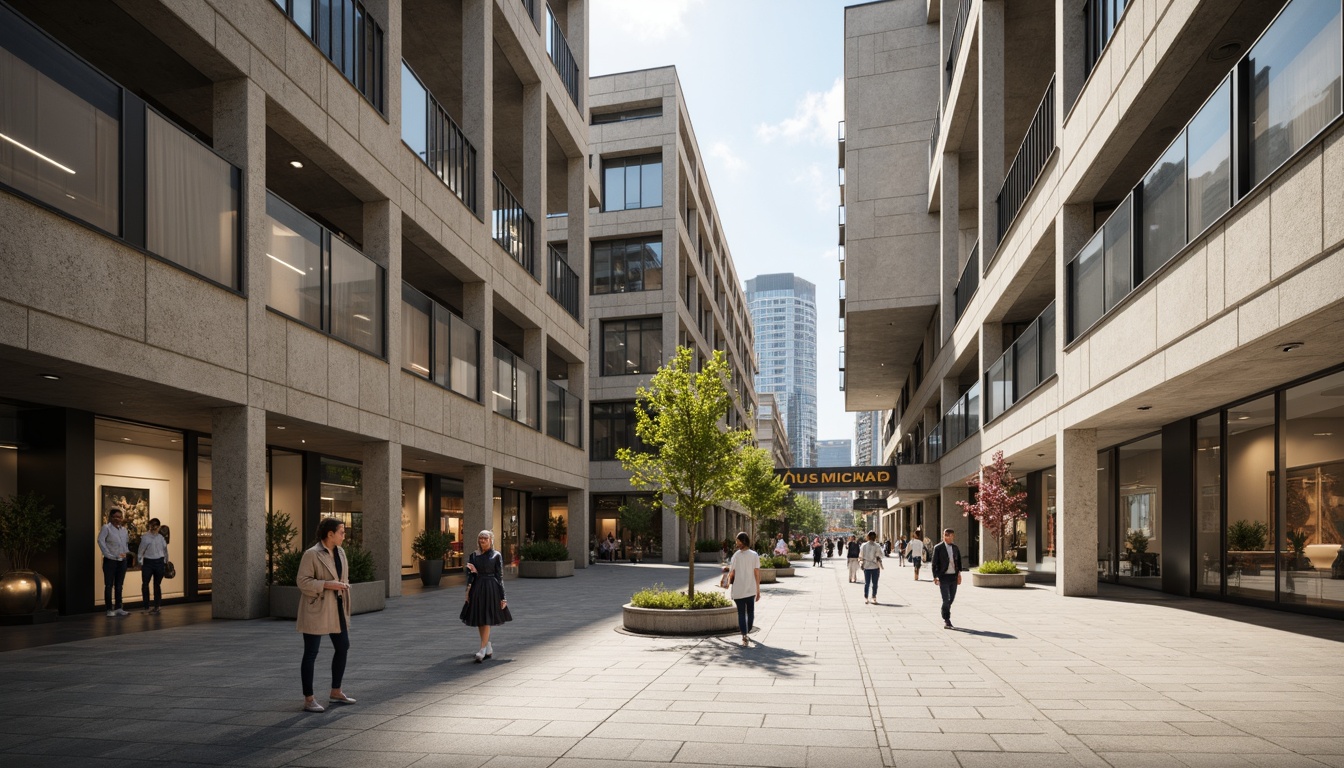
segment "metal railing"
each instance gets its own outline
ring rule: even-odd
[[[1055,303],[1053,301],[989,368],[985,375],[986,404],[985,409],[985,422],[992,421],[1022,399],[1055,373],[1056,323]]]
[[[838,121],[838,135],[837,139],[838,155],[838,168],[845,168],[845,145],[846,137],[844,120]]]
[[[568,264],[563,254],[553,246],[548,246],[550,267],[548,271],[548,294],[578,321],[582,322],[580,311],[580,288],[578,275]]]
[[[929,140],[929,162],[930,170],[932,170],[938,141],[940,135],[941,113],[935,112]]]
[[[536,4],[536,0],[522,0],[522,4],[526,10],[529,18],[533,20],[534,27],[537,23]]]
[[[950,86],[953,78],[961,44],[961,40],[965,31],[971,5],[971,0],[961,0],[950,43],[948,57],[945,64],[945,93],[950,90]]]
[[[979,283],[980,271],[978,264],[979,256],[979,243],[977,240],[963,269],[954,292],[954,324],[961,318],[978,288]]]
[[[477,152],[465,134],[448,113],[408,66],[403,61],[403,77],[411,77],[424,92],[426,121],[423,146],[418,146],[420,137],[404,136],[420,158],[471,211],[477,212]]]
[[[1016,155],[1006,175],[997,199],[997,242],[1001,243],[1002,239],[1030,193],[1055,146],[1055,78],[1053,75]]]
[[[942,420],[931,430],[926,440],[926,454],[928,462],[932,463],[963,442],[980,429],[980,400],[981,386],[978,381],[968,389],[944,415]]]
[[[517,199],[496,175],[494,175],[495,192],[492,219],[492,238],[521,265],[527,272],[535,277],[534,223]]]
[[[550,58],[576,107],[582,108],[579,91],[581,83],[579,67],[561,27],[548,3],[546,9],[547,13],[546,46]]]

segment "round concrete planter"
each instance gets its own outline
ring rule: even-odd
[[[1027,573],[1023,572],[1012,574],[986,574],[976,571],[972,571],[972,584],[978,587],[1001,588],[1020,588],[1025,586]]]
[[[561,578],[574,576],[574,560],[556,561],[521,560],[519,564],[518,576],[522,578]]]
[[[714,635],[734,631],[738,628],[736,607],[701,609],[654,609],[638,608],[628,603],[623,606],[623,626],[628,631],[642,634],[661,635]]]
[[[777,569],[771,568],[759,568],[760,576],[760,583],[764,584],[775,583],[777,582]]]
[[[786,568],[774,568],[776,578],[787,577],[792,577],[796,576],[796,572],[795,567],[791,566]]]

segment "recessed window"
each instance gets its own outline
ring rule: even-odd
[[[662,242],[660,237],[597,242],[593,244],[592,273],[592,293],[597,294],[633,292],[662,289]]]
[[[603,113],[593,113],[591,119],[591,125],[602,125],[644,119],[661,117],[663,113],[661,104],[653,106],[627,109]]]
[[[662,161],[660,153],[642,156],[608,159],[603,162],[604,174],[603,179],[604,211],[614,211],[658,207],[662,206]]]
[[[651,374],[662,365],[662,320],[655,318],[607,321],[602,324],[602,342],[603,376],[644,374]]]

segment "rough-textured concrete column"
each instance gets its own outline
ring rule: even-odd
[[[523,188],[520,192],[524,209],[532,218],[536,225],[534,244],[537,256],[534,274],[545,284],[548,266],[546,258],[545,230],[549,208],[547,197],[547,151],[549,140],[547,125],[547,105],[546,90],[542,82],[523,85],[522,103],[523,163]]]
[[[997,197],[1004,180],[1004,77],[1005,66],[1004,29],[1005,0],[981,0],[980,6],[978,63],[979,97],[978,123],[979,127],[979,229],[981,269],[993,260],[997,247]]]
[[[388,393],[395,393],[399,385],[402,365],[401,327],[402,291],[401,227],[402,221],[400,208],[387,199],[363,204],[363,254],[386,269],[384,295],[387,347],[385,351]],[[394,421],[399,417],[397,406],[399,398],[389,395],[387,415]]]
[[[250,619],[267,615],[268,609],[265,579],[265,501],[266,478],[265,411],[248,405],[215,409],[212,414],[214,542],[215,575],[212,594],[212,614],[215,619]],[[306,541],[312,533],[304,531],[300,537]]]
[[[1056,441],[1057,507],[1056,529],[1057,557],[1056,591],[1061,595],[1088,596],[1097,594],[1098,511],[1097,506],[1097,435],[1094,429],[1065,429],[1059,433]]]
[[[485,404],[487,413],[493,409],[494,403],[490,394],[493,378],[493,290],[487,282],[473,282],[463,284],[463,312],[465,321],[480,331],[480,367],[481,401]],[[486,434],[490,436],[492,420],[486,419]]]
[[[944,343],[950,338],[956,323],[954,294],[960,277],[960,250],[959,221],[960,217],[959,188],[959,155],[955,153],[945,153],[941,155],[942,168],[940,174],[940,219],[941,327],[941,339]]]
[[[566,7],[567,28],[565,33],[571,52],[578,67],[579,77],[579,114],[586,115],[584,109],[588,102],[588,54],[589,42],[588,37],[590,21],[587,14],[588,8],[588,0],[567,0]]]
[[[568,533],[567,546],[576,568],[586,568],[589,563],[589,551],[588,536],[591,529],[589,496],[587,489],[571,489],[567,494],[568,510]]]
[[[957,542],[961,548],[964,556],[969,555],[968,545],[969,539],[969,519],[955,502],[969,500],[968,488],[963,485],[943,487],[941,494],[941,523],[938,530],[929,533],[935,542],[941,540],[941,530],[947,528],[954,529]]]
[[[1055,34],[1056,112],[1057,120],[1062,124],[1064,116],[1068,114],[1080,93],[1088,74],[1085,68],[1086,36],[1086,24],[1083,9],[1086,0],[1055,0]]]
[[[678,562],[682,560],[682,552],[686,548],[684,523],[675,513],[675,499],[671,496],[665,494],[662,498],[661,514],[662,546],[662,561],[666,563]]]
[[[579,286],[589,286],[589,272],[588,224],[589,202],[587,179],[587,157],[574,157],[567,160],[567,262],[579,277]],[[580,318],[586,317],[586,290],[580,290]],[[675,242],[675,240],[666,240],[663,242]],[[572,382],[571,387],[579,386]],[[588,78],[584,78],[585,87]]]
[[[493,529],[493,500],[494,492],[493,467],[481,465],[465,467],[464,474],[463,552],[468,552],[474,549],[477,533],[482,530]]]
[[[386,596],[400,596],[401,590],[401,445],[395,442],[377,441],[365,444],[362,467],[363,509],[362,521],[365,548],[373,554],[376,579],[386,581]]]
[[[464,0],[462,12],[463,24],[462,66],[463,86],[463,110],[461,128],[477,151],[476,189],[478,190],[476,212],[482,219],[488,218],[493,194],[493,58],[494,54],[493,23],[494,0]]]
[[[523,329],[523,360],[536,368],[540,379],[533,384],[536,389],[538,422],[542,434],[544,435],[547,427],[546,383],[548,379],[548,373],[546,365],[546,335],[543,329]]]

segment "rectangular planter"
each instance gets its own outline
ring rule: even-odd
[[[386,584],[383,580],[363,583],[352,584],[350,592],[351,608],[352,615],[381,611],[386,607]],[[299,589],[295,586],[272,585],[269,589],[270,616],[274,618],[296,619],[301,596]]]
[[[722,554],[719,552],[713,552],[709,553],[705,552],[697,552],[695,556],[695,562],[700,563],[720,563],[722,560]]]
[[[561,578],[574,576],[574,560],[552,561],[521,560],[518,567],[518,575],[522,578]]]

